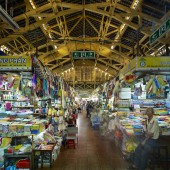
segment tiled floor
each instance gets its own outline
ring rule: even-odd
[[[105,137],[101,136],[98,130],[94,130],[90,125],[90,123],[89,118],[86,118],[86,114],[84,113],[80,113],[78,119],[78,125],[79,131],[78,135],[79,140],[78,147],[75,149],[67,149],[63,148],[60,153],[51,170],[126,170],[127,164],[122,158],[122,156],[119,149],[115,146],[114,141],[110,136]],[[49,168],[44,168],[44,170],[51,169]]]

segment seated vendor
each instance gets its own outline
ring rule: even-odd
[[[144,130],[145,130],[145,137],[143,141],[139,144],[135,151],[134,160],[134,164],[130,167],[128,167],[132,170],[132,169],[145,170],[147,167],[147,165],[149,154],[153,149],[156,144],[157,140],[159,137],[159,128],[157,119],[154,116],[154,109],[152,108],[147,108],[146,113],[147,118],[146,122],[146,126]]]

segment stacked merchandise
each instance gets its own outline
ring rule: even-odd
[[[32,94],[32,73],[27,71],[31,71],[32,65],[31,58],[28,56],[21,56],[23,57],[16,56],[12,56],[12,59],[9,55],[4,57],[8,60],[5,64],[1,66],[1,70],[9,72],[2,72],[0,76],[0,116],[1,114],[0,133],[1,139],[0,145],[1,155],[1,166],[11,163],[6,157],[10,157],[10,161],[15,152],[18,154],[22,153],[29,152],[31,147],[32,148],[30,144],[18,145],[20,144],[14,140],[18,135],[20,140],[24,136],[28,137],[31,133],[31,128],[35,123],[34,121],[29,127],[29,133],[27,130],[27,125],[30,121],[31,116],[34,112],[34,108]],[[30,159],[24,163],[28,164],[26,167],[30,166]],[[14,155],[13,159],[14,161],[18,158]],[[25,158],[27,158],[32,154],[27,154]],[[18,162],[17,165],[18,165],[22,162]],[[22,72],[23,69],[26,72]],[[9,66],[10,63],[10,68]]]
[[[50,149],[51,145],[52,146],[55,148],[52,151],[52,160],[55,161],[57,157],[60,152],[60,150],[62,143],[62,137],[58,135],[55,131],[55,129],[53,125],[51,123],[46,130],[40,133],[34,137],[34,150],[35,154],[36,160],[34,167],[38,168],[39,164],[41,163],[40,159],[42,155],[41,156],[40,152],[35,152],[36,151],[46,150]],[[49,156],[45,156],[42,163],[49,164]]]
[[[142,112],[144,112],[147,107],[153,107],[155,112],[155,117],[157,117],[159,126],[160,128],[161,135],[166,135],[170,134],[170,128],[169,123],[170,121],[168,108],[166,107],[167,105],[167,100],[163,99],[149,99],[143,100],[143,99],[141,100],[132,100],[132,104],[134,105],[136,104],[140,106],[141,113]]]
[[[170,135],[170,120],[169,116],[170,110],[170,75],[163,75],[163,73],[167,74],[169,71],[169,67],[165,68],[164,65],[162,68],[162,63],[158,61],[156,64],[161,66],[158,68],[152,63],[148,63],[155,66],[152,68],[145,68],[150,57],[144,58],[146,65],[141,68],[140,62],[143,58],[138,60],[134,59],[129,65],[122,70],[118,77],[98,87],[95,92],[98,91],[99,101],[102,102],[102,109],[108,109],[112,107],[107,108],[110,96],[114,96],[114,105],[113,109],[118,110],[118,112],[112,116],[108,114],[109,119],[109,123],[108,130],[114,132],[115,141],[121,148],[124,153],[132,153],[140,140],[143,134],[143,123],[145,119],[144,113],[147,107],[152,107],[155,111],[155,117],[157,117],[159,126],[160,127],[161,135]],[[153,73],[156,70],[156,75],[149,75]],[[160,60],[161,61],[165,59],[162,56]],[[170,60],[166,57],[166,63]],[[136,63],[138,63],[138,67],[136,67]],[[140,68],[142,70],[136,70]],[[159,73],[161,75],[157,75]]]
[[[37,134],[44,130],[44,123],[45,125],[47,121],[45,120],[33,119],[15,118],[1,118],[0,131],[0,136],[5,137],[26,136],[25,135]]]
[[[71,102],[74,98],[76,92],[66,84],[62,79],[58,77],[54,77],[50,74],[48,70],[44,73],[42,68],[35,58],[33,63],[34,65],[33,76],[31,72],[9,73],[5,73],[0,75],[0,118],[1,116],[0,125],[0,166],[3,167],[4,163],[4,152],[6,160],[5,165],[9,168],[14,168],[17,164],[18,168],[22,163],[30,167],[31,165],[32,154],[31,153],[32,149],[49,147],[46,144],[50,142],[56,143],[53,152],[54,161],[59,153],[62,142],[63,137],[66,126],[65,119],[68,114],[67,107]],[[17,154],[21,154],[26,160],[25,162],[19,161],[20,159],[15,156]],[[38,116],[44,114],[46,119],[35,118],[36,113],[38,113]],[[25,142],[18,143],[15,139],[22,141],[24,137],[29,141]],[[36,140],[40,134],[43,134],[44,140]],[[53,134],[51,134],[51,130],[49,130],[48,126],[50,127],[51,124],[54,130]],[[14,160],[11,162],[7,161],[10,153],[10,160]]]
[[[142,136],[143,132],[143,128],[142,121],[143,121],[142,114],[141,117],[139,117],[134,116],[134,114],[127,114],[127,112],[116,112],[118,113],[114,113],[114,135],[116,144],[119,146],[124,154],[128,154],[132,152],[133,152],[136,147],[138,142],[140,142],[136,139],[140,136]]]

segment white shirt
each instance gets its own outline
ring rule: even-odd
[[[147,120],[147,131],[148,133],[152,133],[153,134],[152,139],[158,139],[159,137],[159,129],[158,122],[154,116],[150,121],[149,123]]]

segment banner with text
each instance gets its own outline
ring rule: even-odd
[[[5,70],[11,71],[9,70],[13,70],[17,71],[16,70],[20,71],[27,70],[31,70],[32,68],[32,61],[30,56],[0,56],[0,70],[4,70],[7,71]]]
[[[170,69],[170,57],[166,57],[162,56],[164,57],[138,57],[138,69]]]

